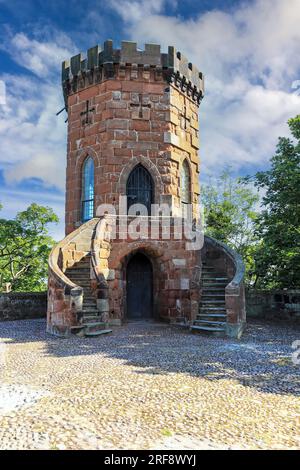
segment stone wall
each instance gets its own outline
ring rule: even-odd
[[[109,273],[115,273],[107,280],[109,307],[109,319],[119,319],[123,321],[126,317],[126,271],[127,263],[134,254],[139,253],[145,254],[151,262],[153,270],[154,319],[174,322],[179,318],[184,318],[186,322],[194,320],[198,312],[200,285],[197,281],[197,275],[199,268],[197,262],[200,255],[196,250],[186,250],[186,240],[176,240],[176,222],[172,217],[170,227],[170,239],[163,240],[161,234],[158,240],[146,237],[133,241],[129,239],[121,240],[119,236],[121,228],[118,222],[116,227],[117,237],[111,244],[109,256],[105,255],[100,261],[104,268],[108,268]],[[149,218],[150,225],[153,218]],[[164,230],[160,226],[160,231]]]
[[[248,290],[246,293],[246,302],[247,316],[251,318],[267,319],[300,321],[300,290],[287,290],[265,291]]]
[[[47,292],[38,292],[34,293],[28,292],[12,292],[0,294],[0,321],[5,321],[25,319],[40,318],[46,318],[47,304]]]

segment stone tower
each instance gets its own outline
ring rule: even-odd
[[[112,40],[107,40],[102,50],[99,46],[88,49],[86,57],[79,54],[64,62],[62,68],[62,83],[66,109],[68,114],[68,135],[66,197],[66,238],[51,252],[49,265],[48,332],[64,335],[72,332],[98,333],[110,324],[118,324],[130,318],[153,318],[157,320],[192,322],[197,316],[200,290],[199,282],[200,259],[199,250],[187,249],[186,240],[178,235],[182,217],[197,223],[197,211],[199,192],[199,128],[198,109],[204,94],[203,74],[179,52],[170,46],[167,53],[162,53],[158,44],[146,44],[144,50],[139,50],[134,42],[122,42],[121,48],[114,48]],[[132,237],[124,223],[128,211],[130,221],[138,213],[142,222],[153,223],[156,229],[155,235],[143,226],[138,236]],[[161,219],[152,213],[134,212],[135,204],[142,204],[150,211],[153,203],[170,209]],[[101,212],[104,204],[114,210],[114,214]],[[127,196],[127,207],[123,208],[120,198]]]
[[[94,208],[103,203],[117,203],[120,194],[124,194],[127,177],[137,163],[146,167],[155,182],[154,202],[171,204],[173,216],[181,212],[180,193],[180,169],[184,160],[188,163],[191,179],[190,199],[192,203],[198,203],[199,187],[199,160],[198,156],[199,138],[198,108],[203,96],[203,75],[180,53],[170,46],[167,53],[161,53],[159,45],[146,44],[144,52],[138,50],[135,42],[122,42],[121,49],[114,49],[112,41],[106,41],[102,50],[97,46],[88,50],[86,59],[80,54],[63,63],[62,77],[66,108],[68,112],[68,144],[66,206],[66,235],[82,223],[82,165],[87,155],[94,159],[95,169]]]

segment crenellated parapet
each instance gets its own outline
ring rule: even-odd
[[[88,49],[86,57],[81,53],[74,56],[69,60],[62,63],[62,84],[66,108],[67,108],[67,97],[70,95],[88,87],[106,80],[114,78],[136,80],[154,80],[159,81],[164,80],[178,88],[199,105],[204,95],[204,78],[202,73],[182,54],[173,47],[169,45],[167,53],[162,53],[160,45],[154,44],[145,44],[144,50],[137,49],[137,43],[128,41],[122,41],[120,49],[114,49],[112,40],[108,40],[104,42],[103,49],[98,45]]]

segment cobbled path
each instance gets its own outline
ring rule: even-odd
[[[0,322],[0,449],[227,449],[231,448],[274,449],[300,449],[300,365],[293,365],[291,358],[293,341],[300,340],[300,327],[255,323],[250,323],[241,341],[193,335],[184,330],[158,323],[133,323],[113,329],[113,334],[104,337],[57,339],[46,334],[44,320]]]

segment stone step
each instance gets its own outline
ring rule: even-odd
[[[214,325],[225,326],[226,324],[226,322],[221,321],[217,321],[201,320],[195,320],[194,323],[196,325],[200,324],[201,325]]]
[[[201,305],[214,304],[221,304],[225,305],[225,301],[221,299],[201,299]]]
[[[203,285],[207,284],[205,285],[213,284],[213,285],[217,283],[226,285],[230,282],[227,280],[220,280],[220,278],[211,278],[209,279],[203,279],[202,282]]]
[[[225,318],[226,320],[227,315],[224,313],[217,313],[209,314],[211,313],[206,314],[204,313],[202,314],[197,314],[197,320],[199,316],[199,319],[206,318],[212,318],[210,319],[219,318]]]
[[[215,299],[224,298],[225,300],[225,292],[221,292],[219,293],[215,292],[211,293],[212,292],[206,292],[206,290],[205,290],[202,295],[202,298],[208,298],[206,299],[217,298]]]
[[[85,324],[86,328],[90,329],[91,328],[96,328],[94,327],[102,328],[106,327],[106,323],[99,321],[95,321],[93,322],[89,322]]]
[[[74,265],[73,267],[69,268],[67,268],[65,272],[69,272],[78,273],[82,272],[83,273],[88,272],[90,269],[90,265],[88,264],[84,265]]]
[[[97,321],[89,322],[85,323],[85,331],[84,329],[85,334],[87,333],[96,332],[100,331],[105,330],[108,328],[108,324],[99,320]]]
[[[225,295],[225,289],[222,287],[206,287],[203,289],[203,293],[206,295],[207,294],[220,293],[224,295]]]
[[[214,274],[202,276],[202,277],[203,280],[208,281],[212,280],[225,281],[229,283],[229,279],[228,278],[221,275]]]
[[[225,294],[224,290],[223,290],[219,292],[211,291],[207,292],[204,288],[202,291],[202,298],[204,297],[208,299],[214,298],[218,299],[222,299],[225,300]]]
[[[83,324],[92,322],[96,322],[99,321],[100,317],[99,315],[83,315]]]
[[[90,272],[88,271],[85,273],[73,273],[75,272],[65,273],[65,274],[67,277],[79,279],[85,280],[88,279],[89,281],[90,277]]]
[[[83,317],[86,316],[92,315],[96,315],[98,312],[97,308],[91,309],[93,308],[88,308],[90,309],[83,309],[82,311]]]
[[[77,267],[69,268],[67,269],[66,272],[71,273],[79,274],[81,273],[85,273],[90,271],[90,267],[89,266],[85,266],[81,267],[80,268],[76,266]]]
[[[203,313],[207,312],[212,313],[226,313],[226,308],[218,307],[208,307],[204,306],[206,307],[200,307],[199,312],[199,313]]]
[[[90,337],[94,337],[99,336],[105,334],[112,333],[112,330],[107,329],[105,330],[93,331],[89,332],[85,332],[85,336]]]
[[[71,278],[83,280],[90,280],[90,273],[88,272],[85,274],[79,274],[81,275],[74,273],[70,272],[72,273],[65,273],[66,276]]]
[[[191,330],[201,331],[216,332],[224,333],[225,331],[225,326],[224,328],[222,327],[204,326],[191,325]]]
[[[76,266],[77,267],[69,268],[65,271],[65,273],[80,274],[85,274],[89,272],[90,272],[90,268],[87,264],[87,266],[80,267],[80,268]]]

